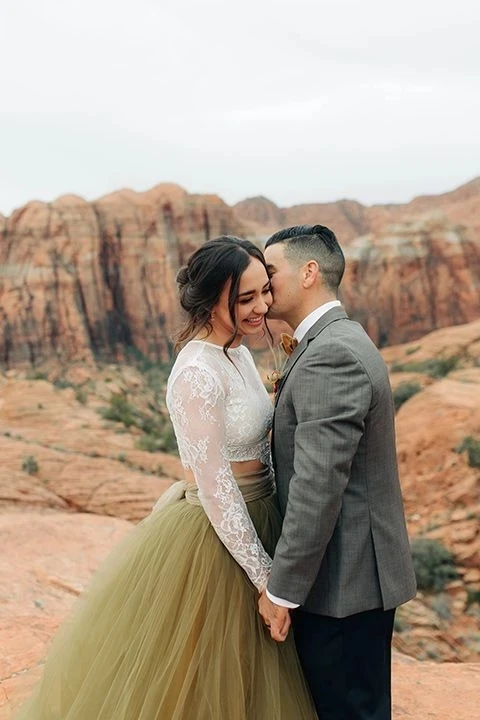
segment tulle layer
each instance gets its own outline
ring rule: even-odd
[[[134,528],[106,560],[54,640],[39,687],[15,720],[314,720],[316,716],[300,670],[292,638],[279,645],[271,639],[257,612],[257,593],[243,572],[218,539],[202,509],[181,499],[158,511]],[[250,501],[248,508],[267,551],[272,552],[280,530],[280,521],[274,497]]]

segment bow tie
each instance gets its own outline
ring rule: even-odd
[[[285,353],[290,356],[298,344],[298,340],[286,333],[280,333],[280,345]]]

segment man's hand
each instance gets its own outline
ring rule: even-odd
[[[269,599],[263,590],[259,598],[259,612],[270,631],[272,639],[278,642],[283,642],[287,637],[291,623],[291,620],[288,608],[280,606],[274,603]]]

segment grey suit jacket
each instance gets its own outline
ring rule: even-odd
[[[349,320],[342,307],[330,309],[309,331],[289,358],[277,393],[272,438],[273,458],[279,503],[284,519],[282,533],[276,548],[268,589],[273,594],[299,604],[310,612],[340,617],[377,608],[392,609],[415,596],[416,585],[397,470],[393,401],[387,369],[378,350],[360,325]]]

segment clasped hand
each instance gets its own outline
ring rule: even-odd
[[[291,618],[288,608],[280,606],[272,602],[267,596],[265,590],[260,593],[258,604],[259,608],[259,612],[270,632],[272,639],[278,642],[283,642],[287,637],[291,623]]]

